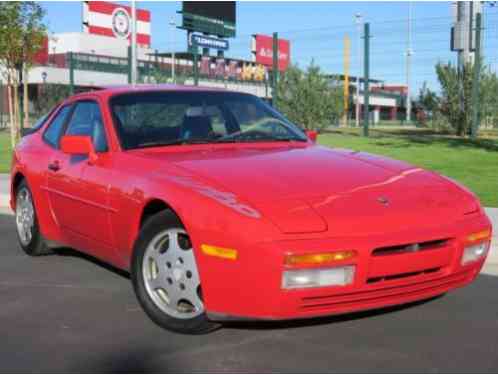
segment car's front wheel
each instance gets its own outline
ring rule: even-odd
[[[200,279],[192,245],[190,238],[180,221],[171,211],[164,211],[149,218],[143,226],[135,247],[132,263],[132,279],[135,292],[140,303],[147,314],[155,323],[164,328],[177,332],[193,334],[206,333],[218,327],[218,324],[208,320],[204,308]]]
[[[18,238],[21,247],[25,253],[31,256],[35,256],[51,254],[52,250],[47,246],[45,240],[41,234],[38,222],[37,215],[33,198],[31,191],[25,179],[19,185],[16,191],[16,199],[15,212],[16,226]]]

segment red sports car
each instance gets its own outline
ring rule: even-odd
[[[316,317],[399,304],[429,298],[470,283],[480,271],[490,246],[491,224],[475,196],[465,188],[437,174],[395,160],[351,150],[326,148],[315,144],[316,134],[306,133],[254,95],[226,91],[176,86],[142,86],[103,89],[73,96],[52,110],[15,149],[12,166],[11,208],[15,211],[20,245],[28,255],[48,254],[56,247],[67,246],[89,254],[122,269],[129,270],[138,300],[151,319],[164,328],[186,333],[208,332],[225,320],[256,319],[274,320]]]

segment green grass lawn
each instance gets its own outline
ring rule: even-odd
[[[10,138],[10,134],[6,131],[0,129],[0,173],[8,173],[10,170],[11,155]]]
[[[485,206],[498,207],[498,138],[491,133],[487,138],[481,138],[475,141],[448,136],[440,136],[426,130],[371,130],[369,138],[362,137],[357,129],[346,129],[326,133],[319,136],[318,141],[321,145],[359,150],[382,155],[409,162],[415,165],[435,171],[452,178],[462,183],[478,195]]]
[[[468,187],[478,195],[485,206],[498,207],[498,137],[493,133],[486,133],[485,138],[474,141],[447,136],[440,136],[428,131],[414,129],[406,130],[372,130],[369,138],[362,137],[357,129],[343,129],[319,135],[318,140],[320,144],[332,147],[338,147],[364,151],[388,156],[397,159],[404,160],[419,166],[436,171],[459,181]],[[8,173],[10,168],[10,160],[11,156],[8,132],[0,131],[0,173]]]

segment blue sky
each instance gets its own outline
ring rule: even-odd
[[[332,73],[342,73],[344,60],[343,47],[343,40],[346,34],[351,40],[350,74],[356,74],[360,65],[357,56],[357,29],[353,22],[354,13],[361,13],[366,21],[370,22],[372,35],[371,46],[371,76],[394,83],[402,83],[406,82],[405,63],[405,53],[407,46],[407,22],[409,2],[306,2],[237,2],[237,37],[231,40],[231,47],[227,55],[245,58],[250,58],[250,35],[256,33],[271,33],[278,30],[280,36],[291,40],[291,60],[302,66],[308,65],[312,58],[326,71]],[[434,64],[440,60],[445,62],[455,59],[455,53],[449,52],[449,40],[451,20],[450,2],[412,2],[413,28],[413,54],[412,84],[418,88],[426,80],[431,86],[435,86]],[[179,25],[182,17],[175,12],[181,9],[181,2],[145,2],[137,2],[137,6],[152,11],[152,46],[161,51],[171,51],[169,22],[173,17]],[[82,5],[78,2],[44,2],[50,31],[55,32],[81,31],[81,15]],[[498,31],[494,25],[498,15],[493,9],[488,21],[489,25],[484,46],[493,51],[490,62],[495,63]],[[186,50],[186,32],[176,29],[174,36],[176,51]]]

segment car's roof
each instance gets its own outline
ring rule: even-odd
[[[220,88],[193,86],[169,84],[139,84],[133,85],[120,85],[98,86],[93,86],[94,91],[90,91],[94,95],[109,96],[117,94],[152,92],[224,92],[233,92]],[[84,96],[88,94],[86,91],[85,93],[77,94],[72,97]]]

